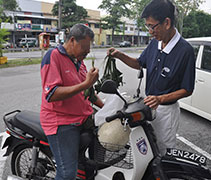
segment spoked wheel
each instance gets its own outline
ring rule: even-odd
[[[24,178],[27,178],[28,175],[30,175],[30,166],[32,159],[32,147],[28,145],[22,145],[17,148],[14,151],[12,155],[11,163],[12,173],[17,176]],[[37,161],[37,165],[35,169],[36,179],[41,179],[45,180],[50,179],[54,179],[56,174],[56,169],[55,164],[50,157],[50,156],[43,152],[39,151],[38,159]]]

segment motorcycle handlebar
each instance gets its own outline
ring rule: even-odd
[[[116,114],[109,116],[105,118],[106,122],[110,122],[115,119],[118,118],[122,118],[122,114],[119,110]]]

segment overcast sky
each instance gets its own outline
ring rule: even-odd
[[[83,6],[84,8],[88,9],[97,10],[97,9],[100,4],[102,0],[76,0],[77,5]],[[210,13],[211,15],[211,0],[206,0],[206,2],[201,5],[200,8],[201,9],[202,9],[206,12]],[[57,0],[39,0],[37,1],[42,1],[54,3],[55,1],[59,1]]]

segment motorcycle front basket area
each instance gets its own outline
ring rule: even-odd
[[[131,147],[128,145],[123,146],[119,145],[100,142],[97,140],[95,141],[94,150],[94,160],[99,163],[105,165],[119,167],[125,169],[129,169],[133,168],[133,162],[131,150]]]

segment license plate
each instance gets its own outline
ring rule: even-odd
[[[173,148],[168,148],[166,154],[166,155],[171,156],[178,158],[179,158],[192,161],[202,165],[206,165],[207,158],[204,156],[200,155],[190,152],[186,151]]]

